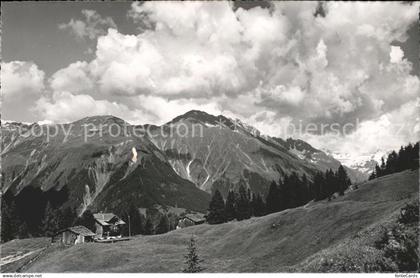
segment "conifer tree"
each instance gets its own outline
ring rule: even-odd
[[[86,210],[82,215],[81,217],[77,218],[74,225],[79,225],[84,226],[93,232],[95,232],[96,228],[95,227],[95,219],[91,211],[90,210]]]
[[[386,164],[383,156],[381,159],[380,174],[380,176],[386,175],[387,173]]]
[[[409,168],[413,170],[419,169],[419,142],[417,142],[412,149],[409,155],[408,154],[409,160]]]
[[[133,204],[131,204],[128,211],[129,221],[126,221],[127,227],[128,223],[130,225],[130,229],[131,235],[134,235],[143,234],[145,229],[144,217],[140,213],[137,207]]]
[[[154,233],[154,227],[153,222],[151,216],[147,215],[146,219],[144,234],[147,235],[153,235]]]
[[[257,216],[257,217],[265,215],[265,205],[260,194],[256,193],[257,194],[253,193],[252,196],[251,204],[252,210],[252,215]]]
[[[207,222],[210,224],[218,224],[223,223],[226,221],[225,210],[225,204],[222,196],[219,190],[216,189],[216,190],[210,202],[208,212],[207,218]]]
[[[245,219],[249,219],[251,216],[251,212],[250,201],[248,198],[248,194],[243,185],[241,185],[239,189],[238,196],[237,194],[236,204],[237,220],[239,221]]]
[[[375,176],[377,177],[381,177],[383,174],[381,167],[377,164],[376,163],[375,170]]]
[[[327,187],[325,179],[325,175],[321,172],[317,172],[315,175],[313,185],[313,190],[314,198],[316,201],[321,200],[327,197],[327,192],[326,187]]]
[[[61,216],[59,220],[59,228],[62,229],[73,226],[74,222],[75,223],[77,216],[77,214],[75,210],[70,207],[67,207],[62,211]]]
[[[166,214],[163,214],[160,218],[160,220],[156,229],[156,234],[160,234],[167,233],[169,230],[169,220]]]
[[[341,165],[340,165],[337,171],[337,175],[338,191],[340,195],[344,195],[344,191],[348,188],[351,183],[351,182],[343,166]]]
[[[279,191],[277,185],[273,180],[272,183],[270,185],[268,193],[266,199],[266,207],[267,213],[272,213],[276,212],[280,210],[280,206]]]
[[[334,172],[332,169],[328,169],[325,175],[325,185],[326,183],[325,192],[324,190],[325,197],[327,197],[330,199],[334,192],[338,192],[338,186],[335,173]]]
[[[306,175],[307,174],[303,174],[301,180],[301,186],[300,193],[302,197],[301,199],[302,201],[301,205],[303,205],[310,201],[312,198],[311,199],[310,188],[310,182]]]
[[[287,174],[284,178],[283,186],[284,188],[284,194],[286,201],[287,207],[285,208],[293,208],[298,206],[301,205],[300,201],[300,197],[298,194],[299,189],[301,181],[300,180],[298,174],[294,171],[288,176]]]
[[[295,197],[296,201],[295,206],[301,206],[305,204],[309,201],[310,197],[309,198],[308,182],[307,178],[305,174],[304,173],[300,179],[297,174],[296,172],[295,177],[295,189],[294,187],[295,194],[293,194],[297,197]]]
[[[279,182],[279,184],[277,188],[278,211],[281,211],[287,209],[287,198],[288,198],[286,189],[285,182],[280,179]],[[287,181],[287,180],[286,176],[284,180]]]
[[[388,158],[386,164],[386,174],[389,174],[397,172],[398,168],[398,154],[394,151],[392,151],[388,156]]]
[[[47,202],[42,223],[42,231],[45,236],[51,236],[55,234],[55,232],[57,232],[59,228],[59,221],[57,215],[57,211],[59,210],[55,210],[52,206],[50,202]]]
[[[401,171],[405,169],[409,169],[408,160],[408,156],[407,156],[409,148],[412,147],[411,144],[410,144],[405,147],[401,146],[401,147],[398,153],[398,162],[396,166],[397,167],[396,171]]]
[[[236,200],[234,191],[229,190],[226,200],[225,207],[225,213],[226,221],[230,221],[236,218],[235,200]]]
[[[375,170],[373,170],[368,179],[369,180],[375,179],[376,177],[376,175]]]
[[[202,260],[199,258],[196,245],[196,242],[193,236],[191,236],[187,249],[187,254],[184,256],[185,260],[185,267],[182,272],[189,273],[195,273],[200,272],[204,270],[201,266]]]
[[[11,198],[14,198],[7,193],[2,196],[1,205],[1,241],[4,242],[11,240],[15,238],[21,223],[19,223],[17,214],[15,201]]]
[[[27,222],[22,222],[19,226],[17,234],[19,239],[22,239],[28,237],[28,227],[26,223]]]

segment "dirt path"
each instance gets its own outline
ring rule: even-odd
[[[0,259],[0,267],[5,265],[8,264],[15,262],[24,258],[31,255],[36,252],[41,251],[46,248],[42,248],[40,249],[34,250],[26,253],[18,252],[15,254],[4,257]]]

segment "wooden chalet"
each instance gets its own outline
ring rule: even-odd
[[[193,214],[187,214],[180,218],[178,222],[177,229],[184,228],[190,226],[198,225],[201,224],[205,223],[206,220],[204,214],[199,213],[195,213]]]
[[[95,236],[95,233],[94,233],[87,228],[83,226],[76,226],[72,227],[69,227],[61,230],[56,233],[52,238],[52,242],[55,243],[59,243],[57,242],[67,245],[73,245],[88,242],[92,242]]]
[[[96,238],[102,239],[103,238],[117,237],[121,237],[123,225],[127,224],[121,219],[119,217],[112,213],[97,213],[93,215],[95,219],[96,234]]]

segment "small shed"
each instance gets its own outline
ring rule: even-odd
[[[183,228],[187,227],[201,224],[205,223],[206,219],[205,220],[204,214],[199,213],[195,213],[193,214],[187,214],[180,218],[178,222],[177,229]]]
[[[122,232],[122,227],[127,224],[121,219],[119,217],[112,213],[98,213],[93,215],[95,219],[96,235],[97,238],[103,238],[121,236]]]
[[[73,245],[88,242],[92,242],[95,235],[94,233],[87,228],[83,226],[76,226],[72,227],[69,227],[61,230],[56,233],[52,238],[52,242],[58,242],[62,243],[66,245]]]

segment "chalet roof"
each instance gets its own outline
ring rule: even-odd
[[[197,213],[195,214],[186,214],[184,217],[189,219],[194,222],[200,222],[205,221],[205,218],[203,214]]]
[[[95,233],[94,233],[87,228],[83,226],[76,226],[72,227],[69,227],[61,230],[56,233],[60,233],[66,231],[68,231],[67,230],[79,235],[88,236],[95,236]]]
[[[110,224],[121,225],[126,224],[126,223],[113,213],[95,213],[97,214],[93,214],[93,215],[95,219],[100,225],[105,226],[112,225]]]

